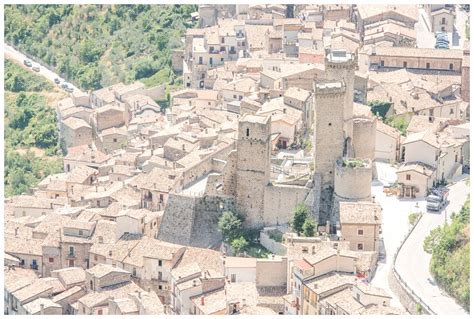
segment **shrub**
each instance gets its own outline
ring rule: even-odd
[[[307,237],[313,237],[315,233],[316,225],[316,224],[313,219],[309,218],[307,218],[304,223],[303,226],[303,234]]]
[[[236,254],[243,252],[246,248],[247,248],[248,244],[247,240],[242,236],[241,236],[237,238],[233,240],[232,239],[231,246],[232,248]]]

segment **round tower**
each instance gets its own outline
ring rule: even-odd
[[[332,223],[334,226],[339,220],[339,202],[371,201],[372,161],[367,159],[351,158],[339,158],[336,162],[335,172],[334,199],[333,211],[332,218],[333,218]]]

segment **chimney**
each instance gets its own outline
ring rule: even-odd
[[[204,295],[203,297],[202,295],[201,300],[201,305],[205,305]]]
[[[40,305],[40,315],[44,315],[44,305],[42,302]]]

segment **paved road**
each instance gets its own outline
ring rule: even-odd
[[[385,260],[379,261],[376,272],[370,283],[377,287],[382,288],[392,296],[391,305],[395,307],[403,307],[398,299],[397,295],[392,292],[388,283],[388,277],[396,249],[399,247],[404,237],[408,232],[409,227],[408,220],[408,216],[411,212],[415,212],[424,208],[426,204],[424,201],[401,200],[394,196],[387,196],[383,191],[383,186],[392,183],[396,181],[396,169],[388,164],[376,162],[378,180],[373,182],[372,187],[372,195],[375,196],[375,200],[381,204],[382,208],[382,233],[383,243],[385,250]],[[416,207],[417,201],[419,209]]]
[[[30,68],[25,68],[25,69],[43,76],[54,84],[54,79],[56,78],[60,79],[61,83],[67,80],[62,78],[57,74],[36,62],[32,60],[33,66],[37,65],[41,67],[39,72],[35,72]],[[19,51],[5,43],[4,44],[4,53],[7,57],[17,61],[23,65],[24,60],[29,58]],[[80,89],[71,83],[70,84],[74,89],[74,91],[80,91]]]
[[[411,289],[432,309],[440,315],[466,314],[462,307],[456,304],[455,300],[439,289],[429,271],[429,267],[431,256],[423,250],[423,241],[430,232],[434,228],[445,223],[445,215],[448,219],[452,212],[458,212],[468,197],[469,191],[469,187],[463,179],[450,187],[449,199],[450,203],[444,212],[438,213],[425,213],[416,227],[400,251],[395,266],[399,274],[408,284]]]

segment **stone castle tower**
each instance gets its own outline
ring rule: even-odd
[[[271,123],[270,116],[261,116],[245,114],[239,121],[237,148],[236,181],[236,192],[235,192],[237,211],[245,216],[245,224],[254,227],[258,227],[263,226],[264,200],[265,188],[270,180],[271,132]]]
[[[344,103],[346,88],[344,81],[324,81],[322,82],[315,82],[314,91],[314,112],[315,120],[313,156],[315,172],[321,174],[321,183],[322,189],[329,187],[334,188],[334,173],[335,163],[338,158],[342,156],[344,149],[344,132],[343,128],[344,124],[343,120],[344,116]]]
[[[350,145],[353,138],[353,128],[352,124],[353,110],[353,105],[354,85],[355,71],[357,64],[357,56],[344,50],[326,49],[325,56],[325,64],[326,80],[339,80],[343,79],[346,85],[346,89],[344,101],[344,128],[345,138],[350,138],[348,144]]]

